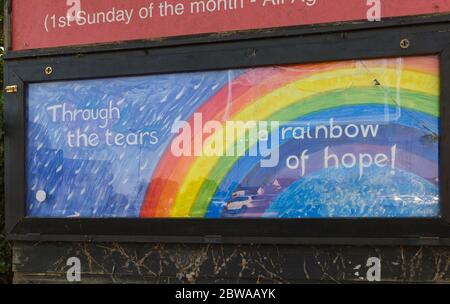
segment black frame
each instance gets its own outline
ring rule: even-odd
[[[117,50],[113,47],[93,46],[80,49],[68,48],[58,55],[41,51],[11,52],[6,56],[5,75],[5,85],[18,85],[18,93],[5,94],[5,124],[6,130],[5,153],[7,218],[6,225],[8,238],[13,240],[156,242],[211,243],[281,243],[314,244],[418,244],[436,245],[450,244],[450,17],[439,16],[424,23],[418,19],[417,25],[405,25],[401,18],[386,27],[377,26],[371,29],[352,28],[344,25],[326,33],[292,34],[292,29],[281,29],[272,33],[269,38],[242,34],[229,41],[215,41],[207,39],[196,45],[195,39],[168,46],[151,44],[147,42],[131,42],[129,49]],[[441,84],[440,187],[441,218],[375,219],[360,218],[344,219],[166,219],[67,219],[27,218],[25,212],[26,178],[25,160],[26,120],[25,96],[27,83],[65,80],[86,79],[250,67],[280,64],[293,64],[354,59],[365,59],[425,55],[440,54]],[[409,47],[401,47],[400,42],[407,38],[410,43]],[[52,75],[46,75],[44,71],[49,66],[53,68]]]

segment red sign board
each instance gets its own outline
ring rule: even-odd
[[[344,21],[351,21],[450,12],[450,1],[446,0],[134,0],[130,1],[108,0],[12,0],[12,50],[20,50],[91,44],[211,33],[326,23]]]

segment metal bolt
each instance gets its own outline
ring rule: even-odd
[[[410,47],[410,41],[407,39],[402,39],[400,42],[400,47],[404,49],[406,49]]]
[[[18,86],[16,85],[10,85],[5,87],[5,92],[10,94],[11,93],[17,93],[18,89]]]
[[[53,72],[53,68],[49,66],[45,68],[45,74],[47,75],[51,75]]]

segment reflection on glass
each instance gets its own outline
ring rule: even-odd
[[[30,217],[76,217],[99,218],[111,217],[148,218],[331,218],[354,217],[439,217],[439,73],[437,56],[417,57],[268,67],[247,69],[31,84],[28,89],[27,212]]]

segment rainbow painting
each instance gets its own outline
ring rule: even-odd
[[[372,218],[436,217],[440,216],[439,197],[439,56],[423,56],[262,67],[256,68],[56,82],[30,84],[27,95],[27,212],[29,217],[140,218]]]

